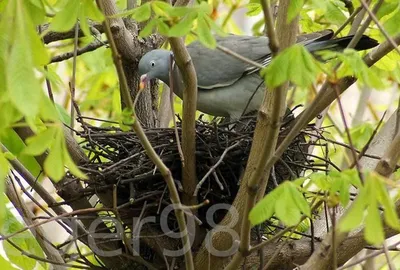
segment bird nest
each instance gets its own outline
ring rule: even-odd
[[[81,167],[90,178],[85,183],[84,191],[85,196],[97,195],[101,204],[106,207],[117,207],[120,220],[124,222],[125,229],[132,229],[132,218],[151,216],[159,217],[162,210],[170,204],[169,194],[166,183],[160,172],[147,155],[141,144],[139,139],[134,132],[124,132],[115,127],[97,127],[86,124],[83,132],[79,135],[83,138],[82,147],[88,151],[89,163]],[[256,120],[256,116],[246,116],[235,122],[228,123],[206,122],[199,119],[196,123],[196,164],[198,184],[196,188],[198,203],[209,202],[198,210],[198,222],[208,229],[209,225],[205,216],[208,208],[213,205],[219,203],[232,204],[239,189],[241,177],[245,169],[252,143]],[[316,133],[313,127],[307,127],[293,140],[279,161],[273,166],[268,183],[267,192],[283,181],[300,177],[306,169],[319,170],[320,166],[314,166],[313,159],[307,153],[310,141],[307,134],[311,132]],[[182,168],[181,155],[177,142],[176,132],[181,135],[180,120],[175,128],[157,128],[144,130],[154,149],[171,172],[177,188],[182,196]],[[279,135],[278,144],[288,132],[293,115],[289,113],[285,118]],[[178,230],[178,224],[172,211],[168,217],[168,225],[171,230]],[[213,217],[216,224],[222,219],[226,212],[218,210]],[[159,219],[158,219],[151,226],[157,231]]]

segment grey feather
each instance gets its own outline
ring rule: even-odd
[[[265,86],[262,79],[258,73],[259,69],[249,65],[219,50],[208,49],[196,41],[187,47],[196,71],[198,83],[198,96],[197,109],[211,115],[229,117],[236,119],[245,113],[258,109],[263,99]],[[271,62],[271,51],[268,45],[268,37],[258,37],[229,35],[225,37],[216,37],[218,44],[227,48],[247,58],[266,66]],[[139,74],[146,74],[149,79],[157,78],[169,85],[169,70],[170,52],[165,50],[153,50],[143,56],[139,63]],[[314,52],[327,49],[332,50],[343,50],[351,40],[352,36],[330,40],[334,32],[330,30],[323,31],[299,36],[297,42],[304,45],[310,52]],[[182,99],[184,88],[184,84],[179,69],[175,66],[173,73],[174,79],[174,92]],[[371,48],[377,45],[376,41],[364,35],[354,49],[362,50]]]

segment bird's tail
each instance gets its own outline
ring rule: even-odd
[[[313,42],[306,45],[306,48],[311,52],[315,52],[324,50],[339,51],[343,51],[348,45],[352,39],[353,37],[352,35],[344,37],[335,39],[320,41]],[[354,48],[354,49],[359,50],[366,50],[374,47],[380,44],[376,40],[364,35],[363,35],[357,44]]]

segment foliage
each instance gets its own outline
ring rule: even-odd
[[[259,224],[269,219],[274,215],[287,226],[293,226],[301,221],[301,215],[303,214],[309,217],[311,216],[310,208],[299,189],[299,185],[305,179],[300,179],[300,181],[291,182],[289,181],[284,182],[262,199],[251,211],[249,217],[253,225]]]
[[[29,231],[25,231],[18,234],[14,237],[10,238],[11,242],[16,245],[28,254],[44,258],[44,255],[42,250],[35,238]],[[30,258],[26,256],[21,256],[21,251],[16,249],[10,242],[6,241],[2,242],[4,251],[10,261],[22,269],[34,269],[36,264],[37,264],[37,260]],[[19,231],[24,228],[24,225],[19,222],[10,211],[6,208],[5,214],[4,223],[1,230],[1,235],[8,235]],[[44,262],[38,261],[46,270],[47,268]],[[5,269],[11,269],[9,268],[2,268]]]
[[[381,220],[379,207],[382,207],[383,215],[385,223],[392,228],[398,230],[400,229],[400,221],[396,212],[394,203],[387,190],[387,184],[392,184],[390,180],[386,179],[374,172],[363,172],[364,185],[362,184],[356,169],[339,172],[333,171],[327,174],[319,173],[311,174],[307,179],[301,178],[293,182],[285,182],[264,197],[250,212],[249,218],[253,225],[259,224],[269,219],[274,215],[283,223],[288,226],[293,226],[299,223],[302,219],[302,214],[311,217],[309,202],[312,198],[318,198],[322,197],[327,203],[329,207],[335,207],[339,205],[346,207],[350,201],[350,191],[352,187],[357,187],[358,194],[354,202],[350,207],[339,224],[339,228],[344,231],[350,231],[359,227],[364,219],[365,231],[365,237],[368,242],[375,245],[382,244],[384,237],[383,225]],[[301,190],[310,195],[307,200],[300,191]],[[313,193],[315,189],[319,193]]]
[[[52,64],[52,58],[74,50],[73,38],[45,44],[43,40],[49,32],[73,32],[79,20],[80,37],[78,43],[79,49],[105,38],[91,26],[103,21],[104,17],[93,0],[2,0],[0,6],[0,142],[8,150],[0,150],[0,191],[4,194],[4,183],[12,167],[10,162],[17,159],[40,181],[48,177],[55,181],[62,179],[67,170],[78,178],[85,179],[85,175],[71,159],[65,139],[65,125],[70,126],[76,116],[71,115],[71,92],[73,65],[72,60]],[[286,181],[264,197],[251,211],[248,218],[254,226],[274,217],[286,226],[297,226],[304,218],[311,219],[316,202],[323,201],[331,208],[340,206],[349,208],[338,225],[341,231],[351,231],[364,226],[365,238],[370,244],[379,245],[385,239],[384,224],[396,230],[400,228],[395,206],[398,196],[392,196],[391,189],[398,193],[397,183],[370,171],[358,172],[354,169],[338,172],[331,165],[327,173],[306,172],[305,177],[292,182]],[[340,52],[325,52],[320,55],[326,62],[319,62],[302,45],[295,45],[279,53],[261,73],[270,89],[289,81],[295,90],[290,92],[292,104],[309,104],[324,78],[334,85],[342,78],[352,75],[358,79],[358,84],[380,90],[379,95],[385,95],[385,105],[379,104],[377,100],[371,100],[368,109],[372,115],[381,115],[382,111],[393,108],[397,101],[392,99],[388,89],[400,83],[400,55],[394,51],[386,55],[371,69],[363,61],[364,54],[351,49]],[[215,35],[238,34],[264,35],[265,26],[260,0],[244,0],[198,1],[190,6],[175,7],[164,1],[143,1],[134,9],[126,10],[127,1],[117,1],[121,11],[112,18],[130,18],[139,24],[139,39],[146,39],[155,32],[172,37],[186,37],[186,43],[198,40],[207,47],[215,49],[216,45]],[[75,72],[75,100],[84,116],[107,119],[108,123],[88,120],[92,125],[117,126],[126,131],[137,120],[131,118],[131,112],[121,109],[119,85],[109,48],[103,47],[77,57]],[[329,29],[337,30],[350,16],[343,0],[296,0],[291,2],[288,15],[289,21],[300,14],[300,33],[306,33]],[[391,36],[399,34],[400,4],[398,0],[385,0],[376,15],[385,30]],[[15,265],[23,269],[32,269],[38,262],[16,252],[14,247],[3,240],[3,248],[8,259],[0,258],[0,266],[6,269],[12,269],[9,260]],[[379,121],[373,119],[358,126],[349,127],[353,145],[359,151],[369,140]],[[0,196],[0,208],[0,222],[3,226],[2,234],[10,234],[20,230],[23,226],[5,205],[5,199]],[[43,252],[33,236],[28,231],[10,239],[27,252],[44,258]],[[330,145],[325,149],[319,148],[312,153],[323,156],[334,163],[344,159],[346,154],[343,148]],[[332,140],[350,144],[341,125],[337,129],[329,128],[327,137]],[[365,33],[381,42],[386,39],[376,25],[372,24]],[[27,127],[36,133],[25,142],[16,134],[16,128]],[[329,125],[339,121],[337,105],[333,105],[329,117],[323,124]],[[242,9],[246,10],[245,23],[233,18]],[[42,169],[34,156],[48,154]],[[182,109],[181,101],[175,100],[175,112],[181,115]],[[337,36],[346,36],[352,26],[346,25]],[[55,105],[47,94],[51,91],[55,95]],[[359,1],[353,1],[354,9],[359,7]],[[357,196],[352,195],[350,189],[357,189]],[[212,119],[210,115],[202,119]],[[40,263],[43,268],[47,267],[44,263]]]

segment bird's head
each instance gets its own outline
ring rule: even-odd
[[[140,88],[143,89],[146,85],[149,80],[154,79],[158,79],[162,81],[167,84],[169,84],[169,73],[171,52],[166,50],[161,49],[157,49],[149,52],[144,55],[141,59],[139,63],[138,70],[140,76]]]

